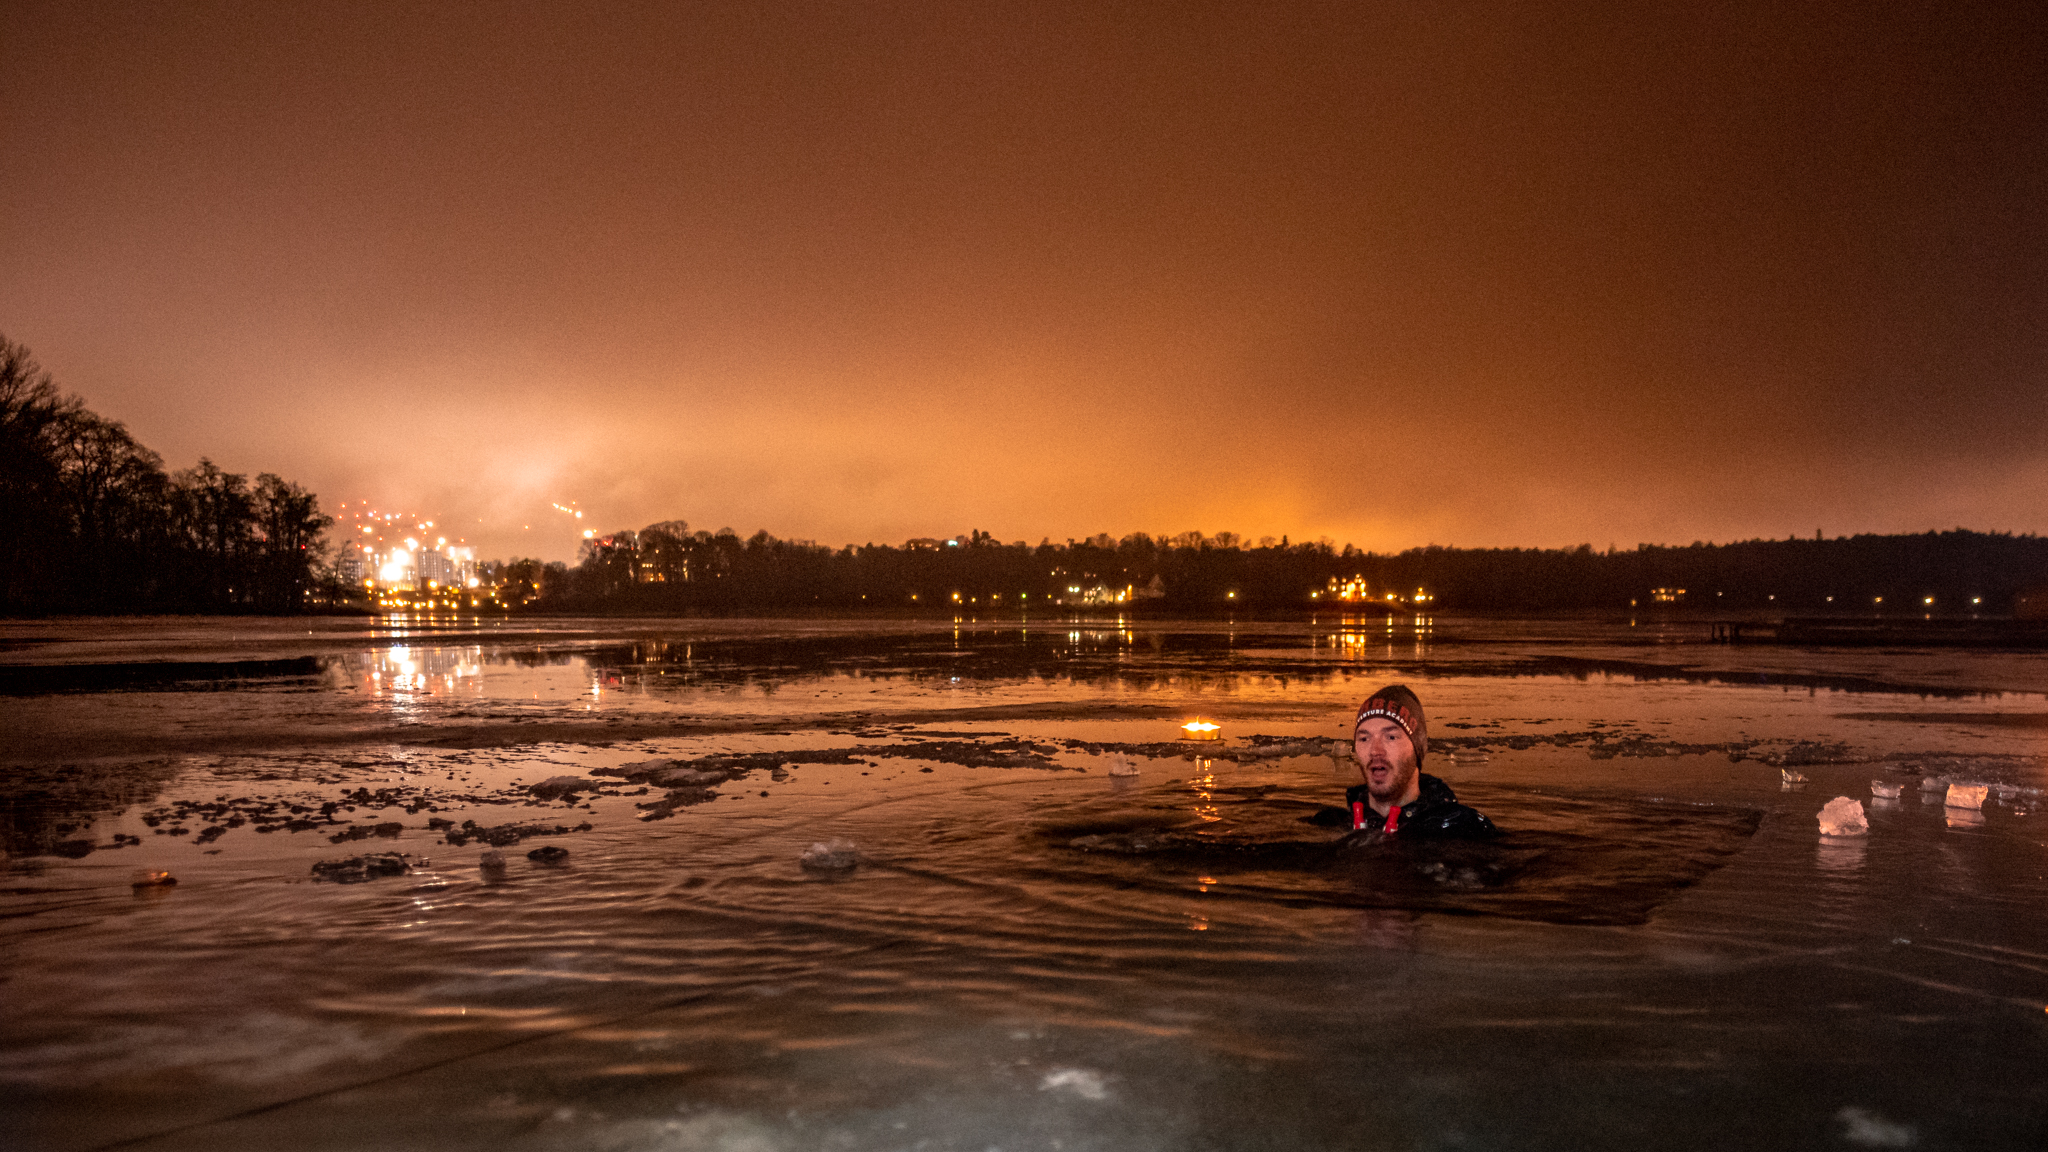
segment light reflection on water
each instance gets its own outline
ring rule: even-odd
[[[1434,618],[1293,626],[1033,626],[662,628],[583,623],[511,641],[393,629],[391,641],[320,653],[321,676],[232,691],[126,691],[17,699],[14,718],[45,733],[16,750],[17,771],[54,779],[74,748],[100,739],[110,804],[91,811],[93,837],[134,832],[141,847],[11,861],[0,1067],[30,1147],[75,1148],[211,1121],[157,1146],[802,1147],[1337,1147],[1370,1132],[1402,1145],[1629,1147],[1826,1144],[1851,1106],[1940,1143],[2028,1144],[2048,1114],[2037,1079],[2000,1072],[2043,1058],[2043,842],[2027,804],[2044,781],[2041,727],[1844,718],[1850,713],[2041,713],[2038,694],[1967,691],[1971,655],[1943,692],[1847,690],[1881,672],[1863,655],[1788,669],[1647,672],[1602,636],[1490,646]],[[327,798],[400,779],[450,798],[649,758],[998,740],[1116,742],[1140,774],[1114,778],[1091,747],[1059,745],[1050,771],[876,756],[755,771],[708,802],[647,823],[629,791],[540,808],[447,802],[439,813],[360,805],[341,819],[404,824],[397,837],[329,844],[326,830],[170,837],[139,818],[176,797]],[[1511,831],[1504,844],[1475,853],[1335,859],[1305,815],[1338,799],[1354,768],[1314,746],[1259,759],[1249,738],[1331,739],[1362,691],[1390,678],[1417,684],[1431,712],[1434,770]],[[425,826],[427,818],[594,826],[509,848],[497,874]],[[429,858],[415,874],[348,886],[308,883],[309,863],[372,848]],[[1844,793],[1868,802],[1869,837],[1821,841],[1813,814]],[[845,875],[805,872],[797,855],[834,836],[859,844],[862,863]],[[1950,777],[1990,785],[1982,812],[1940,803]],[[1222,722],[1221,743],[1179,746],[1179,723],[1197,713]],[[129,872],[146,863],[172,868],[179,887],[131,892]],[[524,858],[540,842],[571,850],[556,868]],[[1873,777],[1902,781],[1900,801],[1868,799]],[[1526,663],[1532,647],[1595,664]],[[1994,656],[1978,667],[2002,685],[2011,663]],[[1781,791],[1780,760],[1809,778]],[[227,646],[196,628],[181,644]]]

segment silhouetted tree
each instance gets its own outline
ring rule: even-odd
[[[44,371],[25,347],[0,337],[0,601],[9,611],[30,608],[48,597],[59,575],[54,569],[62,554],[61,480],[58,449],[65,420],[82,409],[77,399],[61,396],[48,372]]]
[[[252,583],[252,600],[261,611],[277,614],[298,611],[314,582],[314,569],[322,554],[322,533],[334,521],[319,512],[317,497],[297,485],[269,473],[259,475],[252,499],[257,545]]]
[[[63,395],[23,347],[0,336],[0,610],[12,613],[66,611],[301,611],[320,556],[320,533],[328,524],[312,494],[274,475],[261,475],[253,490],[243,476],[225,472],[210,462],[167,476],[159,457],[136,441],[121,424],[91,413],[78,398]]]

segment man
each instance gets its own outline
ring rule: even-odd
[[[1495,836],[1499,831],[1486,816],[1458,802],[1442,779],[1419,772],[1428,744],[1425,712],[1418,698],[1404,685],[1391,685],[1374,692],[1360,706],[1355,717],[1353,749],[1364,782],[1346,790],[1352,830],[1369,832],[1366,839],[1431,837],[1478,838]]]

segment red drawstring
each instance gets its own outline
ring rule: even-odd
[[[1353,831],[1366,828],[1366,804],[1362,801],[1352,801]],[[1393,806],[1388,811],[1382,830],[1389,835],[1397,832],[1401,810],[1399,806]]]

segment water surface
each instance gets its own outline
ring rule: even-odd
[[[2048,934],[2040,789],[2048,782],[2047,669],[2038,653],[1834,652],[1710,645],[1684,624],[1435,620],[1143,624],[1114,621],[573,621],[482,627],[437,621],[230,621],[14,623],[0,635],[7,876],[0,1075],[17,1147],[1056,1148],[2039,1146],[2048,1135]],[[1496,844],[1341,852],[1309,818],[1356,778],[1337,745],[1357,698],[1396,678],[1417,687],[1431,712],[1432,770],[1508,831]],[[313,865],[365,852],[405,853],[412,872],[347,884],[316,881]],[[1813,815],[1836,794],[1871,807],[1867,839],[1822,841]],[[798,857],[832,839],[852,844],[854,868],[806,869]],[[491,870],[477,829],[527,828]],[[1987,785],[1981,812],[1941,804],[1949,781]],[[565,775],[596,789],[541,800],[530,786]],[[728,778],[672,791],[659,773],[693,769]],[[1218,741],[1180,740],[1195,715],[1221,724]],[[175,887],[131,888],[138,870],[170,871]],[[1872,780],[1900,785],[1897,801],[1871,801]]]

